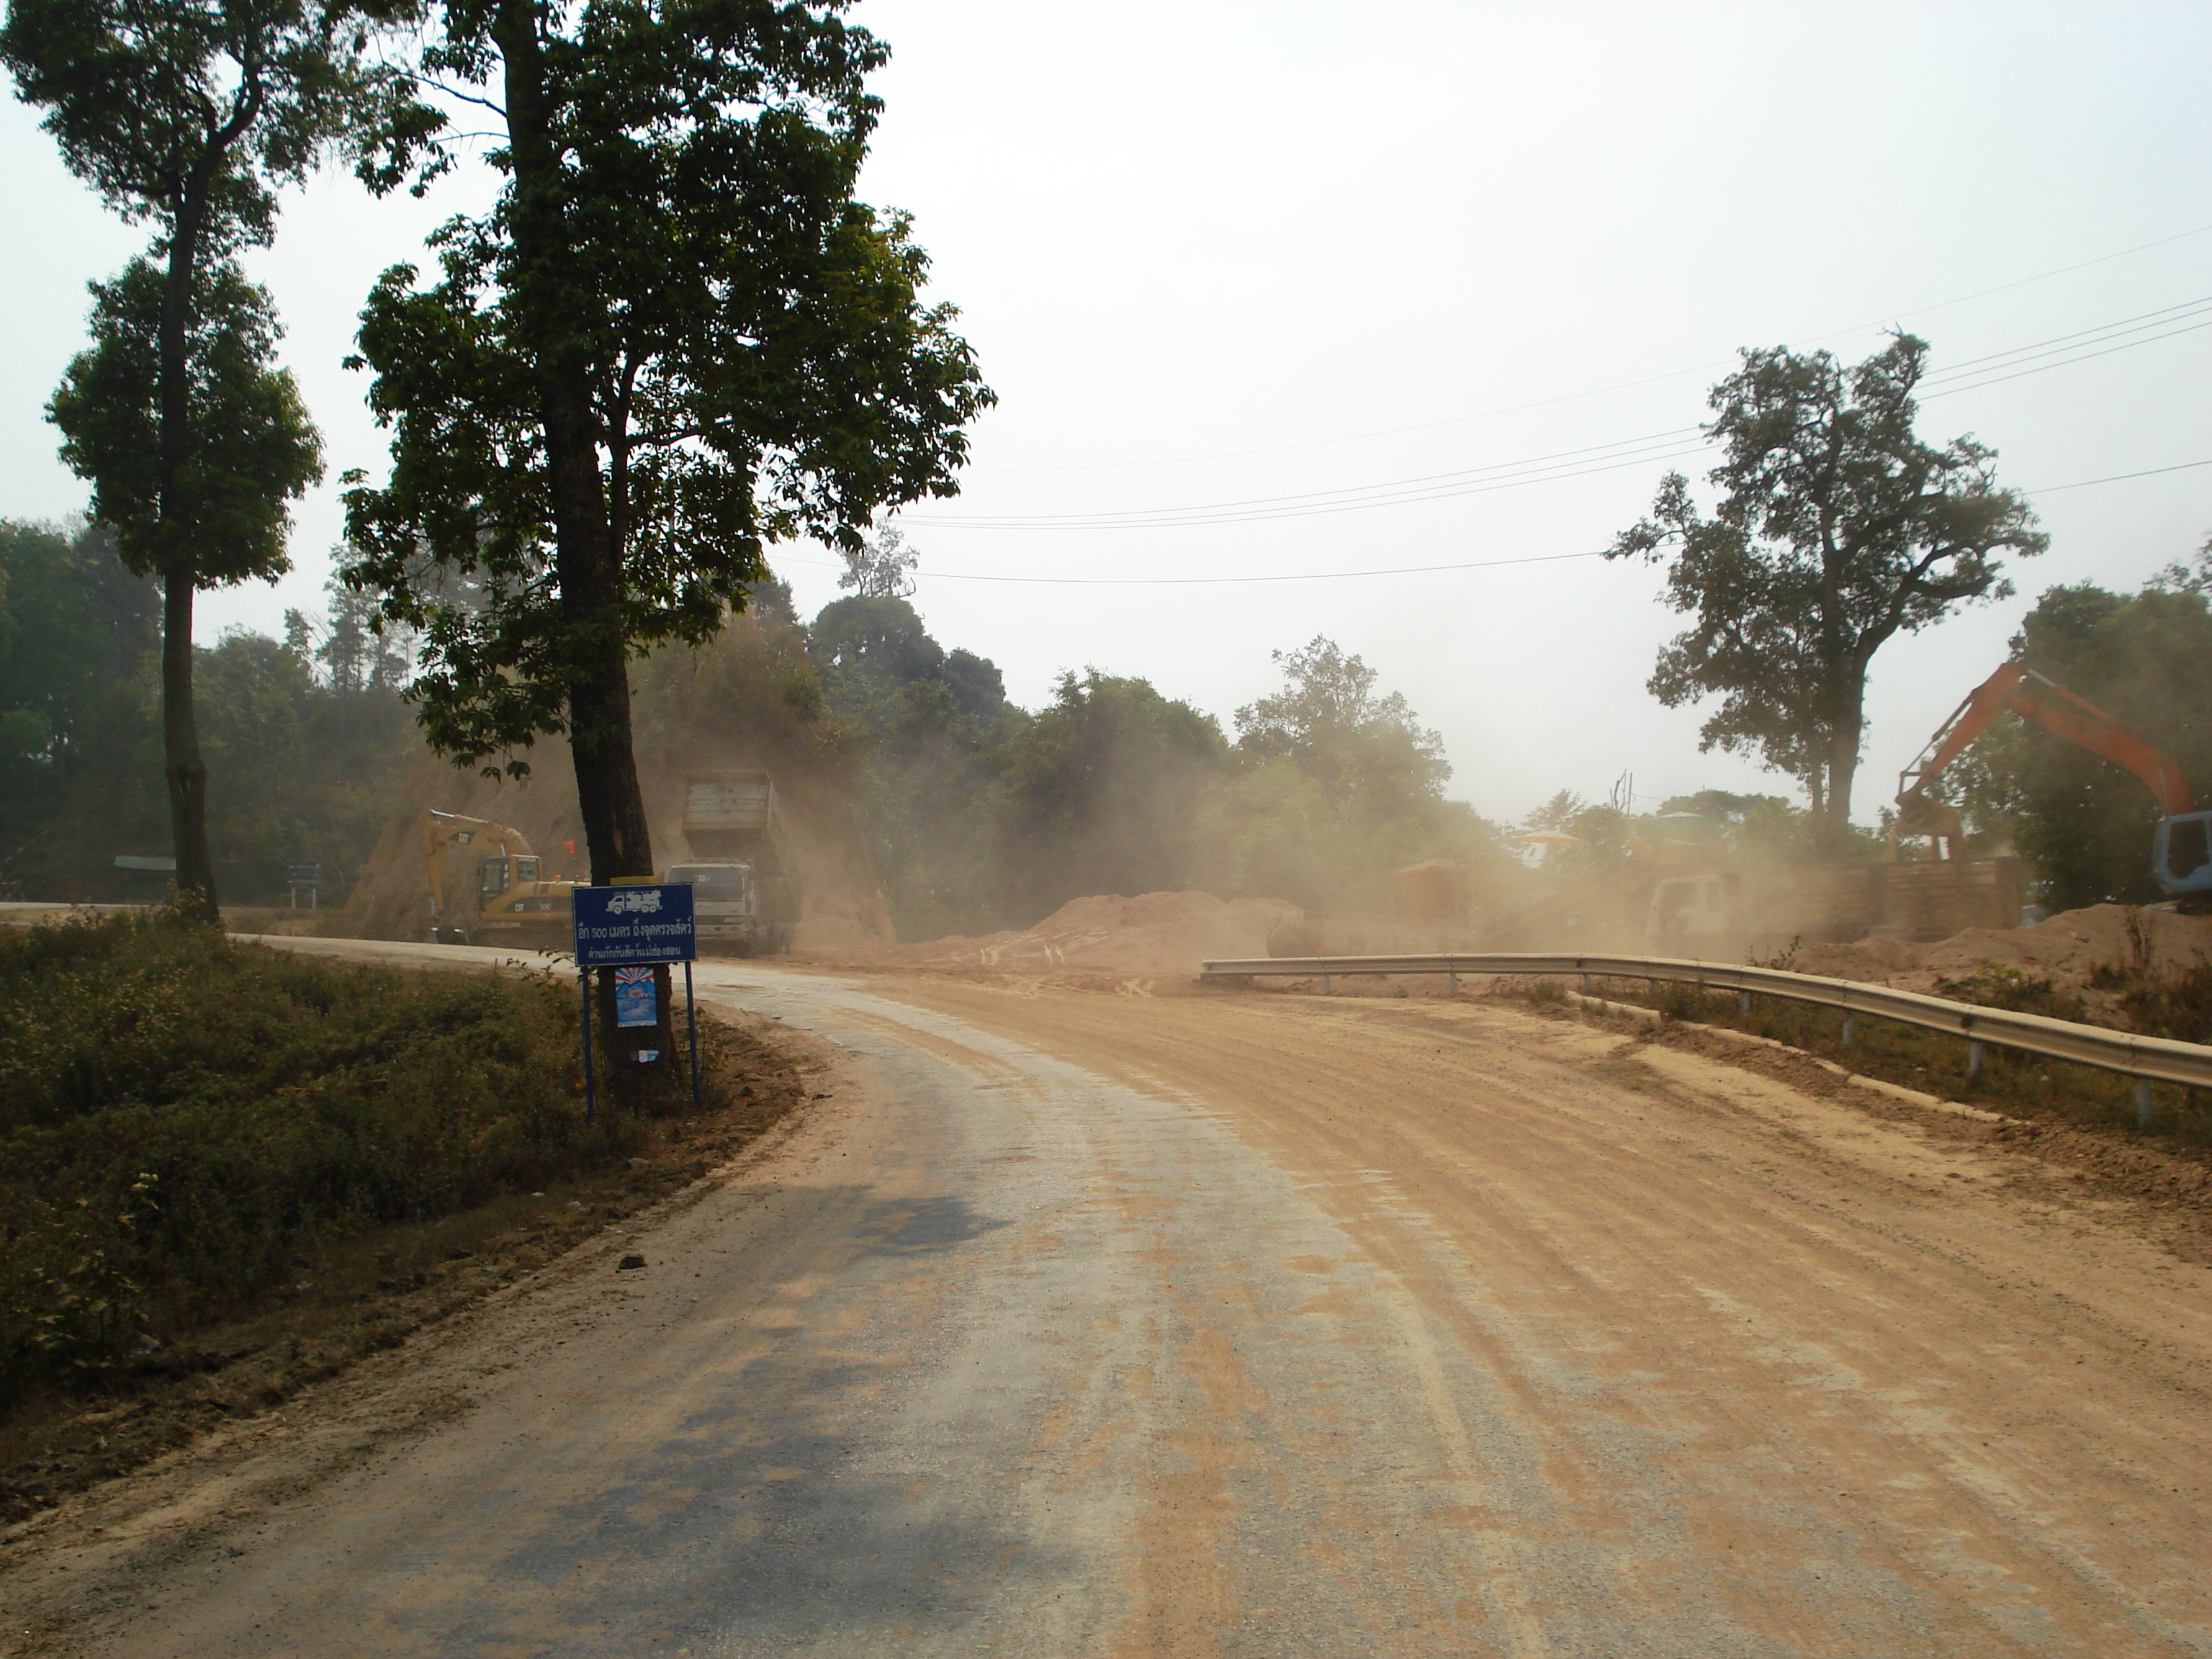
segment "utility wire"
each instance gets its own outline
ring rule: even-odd
[[[2198,331],[2212,325],[2212,319],[2193,324],[2142,339],[2129,341],[2099,350],[2088,351],[2036,368],[1975,380],[1967,385],[1948,386],[1929,393],[1923,401],[1981,388],[2087,361]]]
[[[1191,464],[1294,452],[1435,429],[1653,385],[1729,364],[1726,360],[1717,360],[1581,392],[1431,421],[1333,437],[1229,452],[1138,460],[981,468],[980,471],[1006,474],[1123,470]],[[1844,328],[1808,336],[1789,343],[1795,348],[1879,326],[1903,317],[1925,314],[2123,258],[2212,232],[2211,223],[2171,235],[1939,301],[1893,313]]]
[[[915,573],[921,579],[1026,585],[1146,586],[1249,584],[1346,580],[1366,577],[1446,573],[1605,557],[1608,549],[1577,552],[1413,566],[1332,571],[1199,577],[1074,577],[995,574],[921,570]],[[2212,458],[2190,463],[2036,488],[2023,494],[2044,495],[2212,465]],[[793,559],[782,561],[823,568],[838,568],[822,561]]]
[[[1155,526],[1160,524],[1224,521],[1214,515],[1237,514],[1228,521],[1244,521],[1245,516],[1275,516],[1267,509],[1371,505],[1401,496],[1419,499],[1468,492],[1458,486],[1500,487],[1513,482],[1541,482],[1546,476],[1574,477],[1587,471],[1608,470],[1613,465],[1667,458],[1700,429],[1688,426],[1662,434],[1542,457],[1435,475],[1291,495],[1190,505],[1186,507],[1085,514],[1012,515],[963,520],[952,516],[928,516],[908,521],[955,527],[1078,528]],[[1565,458],[1602,456],[1603,459],[1570,460]],[[1692,451],[1711,447],[1701,441],[1691,445]],[[1504,472],[1504,480],[1483,477]]]
[[[1964,376],[1992,366],[2009,367],[2045,354],[2040,348],[2066,349],[2068,343],[2078,343],[2094,336],[2106,339],[2179,320],[2174,313],[2199,314],[2212,305],[2212,295],[2202,297],[2133,317],[1974,359],[1949,363],[1923,378],[1923,384]]]
[[[1169,507],[1079,514],[979,516],[918,515],[907,522],[955,529],[1102,530],[1154,529],[1261,522],[1435,501],[1584,477],[1632,465],[1686,459],[1711,450],[1711,442],[1680,443],[1699,428],[1682,428],[1458,471],[1299,495]],[[1924,402],[2053,370],[2212,327],[2212,319],[2194,321],[2212,307],[2212,295],[1976,359],[1926,377],[1937,388],[1921,395]],[[1972,377],[1960,385],[1942,382],[1960,373]],[[1975,365],[2012,372],[1975,374]],[[2143,336],[2165,322],[2181,325]]]

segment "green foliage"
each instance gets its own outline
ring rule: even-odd
[[[1742,368],[1712,389],[1708,433],[1723,446],[1723,458],[1707,477],[1723,494],[1715,517],[1704,518],[1680,473],[1663,481],[1650,516],[1619,537],[1607,556],[1668,560],[1668,603],[1696,623],[1662,651],[1649,688],[1668,708],[1717,696],[1721,702],[1703,727],[1701,747],[1752,755],[1805,785],[1826,852],[1842,851],[1863,732],[1865,684],[1872,658],[1890,637],[1924,628],[1966,602],[2008,594],[1997,553],[2037,554],[2047,545],[2023,499],[1994,483],[1994,452],[1964,436],[1937,450],[1912,433],[1927,345],[1902,335],[1887,349],[1848,370],[1824,351],[1801,356],[1782,348],[1744,351]]]
[[[1436,735],[1420,726],[1402,696],[1380,692],[1376,672],[1325,638],[1276,656],[1283,689],[1238,712],[1240,741],[1228,744],[1213,718],[1139,680],[1091,671],[1061,675],[1048,703],[1033,712],[1007,706],[997,666],[964,650],[945,651],[905,598],[854,595],[824,606],[809,636],[832,710],[868,744],[861,791],[861,826],[902,938],[1028,926],[1079,895],[1201,887],[1226,897],[1267,895],[1319,908],[1383,908],[1389,871],[1426,857],[1482,851],[1494,838],[1467,807],[1441,799],[1446,769]]]
[[[990,403],[949,308],[919,303],[927,264],[902,216],[879,214],[851,197],[878,106],[861,82],[885,54],[836,4],[556,5],[524,1],[499,8],[449,5],[428,64],[469,85],[500,80],[508,143],[489,158],[509,179],[498,207],[439,233],[440,280],[422,289],[410,267],[386,272],[363,312],[359,361],[375,371],[372,404],[393,433],[393,471],[381,488],[356,477],[348,521],[361,553],[347,580],[381,596],[386,616],[424,630],[427,672],[415,684],[427,735],[438,750],[475,761],[566,728],[576,738],[586,793],[634,791],[619,665],[660,641],[706,641],[764,575],[763,548],[802,533],[854,550],[882,506],[953,493],[967,422]]]
[[[277,576],[288,569],[286,506],[322,477],[320,441],[289,371],[273,366],[279,330],[269,295],[228,262],[204,267],[194,281],[185,341],[185,420],[194,438],[187,465],[169,475],[163,464],[161,333],[165,276],[142,258],[111,283],[93,284],[92,349],[73,359],[48,410],[64,436],[63,459],[94,485],[92,517],[112,529],[122,561],[137,574],[187,570],[201,589]]]
[[[1378,694],[1379,672],[1318,635],[1299,651],[1271,653],[1285,678],[1283,690],[1236,711],[1238,750],[1250,760],[1286,759],[1321,787],[1338,808],[1371,817],[1393,818],[1419,804],[1438,801],[1449,773],[1438,734],[1420,726],[1402,693]]]
[[[295,1272],[305,1252],[368,1225],[459,1209],[507,1188],[570,1176],[622,1149],[627,1128],[586,1126],[571,1097],[575,1017],[569,989],[543,976],[428,975],[353,967],[239,945],[167,912],[0,933],[0,1405],[37,1385],[64,1382],[118,1364],[148,1339],[223,1311]]]
[[[52,855],[49,840],[72,794],[102,799],[112,814],[129,817],[141,802],[151,804],[156,764],[150,757],[150,665],[158,641],[158,591],[125,571],[116,557],[112,536],[97,529],[67,530],[0,520],[0,885],[21,883],[28,857]]]
[[[216,253],[272,239],[278,186],[303,183],[330,144],[343,144],[364,178],[387,186],[399,181],[416,149],[441,120],[412,96],[412,80],[379,52],[382,27],[404,15],[404,5],[320,5],[283,0],[10,0],[0,52],[23,100],[46,108],[43,126],[58,142],[66,164],[126,221],[149,219],[190,245],[189,270],[203,246]]]
[[[161,744],[152,586],[125,573],[103,532],[60,532],[0,521],[0,576],[10,598],[0,613],[0,733],[14,714],[49,735],[38,748],[0,757],[0,884],[33,899],[122,897],[112,859],[161,848],[169,831],[161,787]],[[399,680],[404,659],[398,641],[349,635],[358,623],[359,598],[340,592],[325,622],[292,613],[288,643],[235,631],[194,653],[199,722],[216,775],[210,809],[227,890],[240,903],[283,901],[283,864],[298,859],[324,865],[326,899],[344,890],[368,860],[415,741]]]
[[[265,297],[228,263],[237,249],[272,239],[276,186],[301,181],[331,145],[348,148],[363,176],[389,188],[441,118],[414,98],[412,76],[381,58],[385,28],[406,11],[405,3],[323,6],[300,0],[11,0],[0,52],[23,100],[40,107],[67,164],[127,220],[152,220],[157,229],[153,253],[94,291],[94,348],[75,362],[50,410],[67,437],[64,459],[94,485],[96,514],[113,526],[126,564],[165,578],[165,624],[177,644],[163,659],[164,761],[179,885],[210,920],[218,897],[206,823],[206,775],[191,714],[190,625],[194,589],[283,569],[283,503],[319,475],[319,448],[289,376],[270,368],[276,326]]]
[[[2123,597],[2088,584],[2051,588],[2042,596],[2012,641],[2015,658],[2105,710],[2172,757],[2203,801],[2212,793],[2212,607],[2204,584],[2178,567],[2136,595]],[[1957,787],[1978,826],[2009,830],[2038,880],[2040,900],[2054,910],[2104,902],[2149,902],[2160,896],[2151,871],[2150,849],[2160,806],[2136,779],[2112,763],[2038,726],[2008,717],[1986,731],[1956,765]]]
[[[2087,1019],[2086,1007],[2079,994],[2057,988],[2051,978],[2035,976],[2012,964],[1985,963],[1959,977],[1939,977],[1936,982],[1936,994],[1984,1006],[2080,1023]]]

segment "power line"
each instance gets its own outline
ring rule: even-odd
[[[1682,459],[1711,451],[1711,442],[1681,443],[1699,428],[1680,428],[1463,471],[1291,495],[1177,507],[1058,514],[916,516],[907,521],[936,527],[975,530],[1136,530],[1231,525],[1325,515],[1446,499],[1586,477],[1628,466]],[[1926,377],[1937,389],[1923,394],[1923,402],[2024,378],[2212,327],[2212,319],[2188,321],[2212,309],[2212,295],[1968,361]],[[1983,373],[1962,384],[1942,385],[1948,376],[1975,375],[1975,367],[2012,369],[2010,373]],[[2183,325],[2144,335],[2164,322]],[[2035,363],[2037,356],[2055,356],[2057,361]]]
[[[1638,388],[1728,365],[1728,360],[1713,360],[1634,380],[1571,393],[1421,422],[1327,438],[1229,452],[1137,460],[983,468],[980,471],[1006,474],[1103,471],[1185,465],[1296,452],[1443,428]],[[2212,232],[2211,223],[2172,235],[1946,300],[1902,310],[1844,328],[1807,336],[1789,343],[1795,348],[1878,326],[1903,317],[1925,314],[2123,258]]]
[[[1200,577],[1077,577],[1012,575],[922,570],[916,573],[921,579],[1024,585],[1147,586],[1207,585],[1237,585],[1338,580],[1423,574],[1439,574],[1604,557],[1608,549],[1490,560],[1363,569]],[[2212,458],[2203,460],[2024,490],[2023,494],[2043,495],[2212,465]],[[824,568],[837,568],[823,562],[796,559],[783,562]]]
[[[2198,331],[2212,325],[2212,320],[2192,324],[2142,339],[2128,341],[2100,350],[2087,351],[2036,368],[1975,380],[1967,385],[1948,386],[1928,394],[1924,401],[1960,392],[1972,391],[2087,361]]]
[[[2040,348],[2063,349],[2069,342],[2079,342],[2094,336],[2109,338],[2176,320],[2174,313],[2197,314],[2212,305],[2212,295],[2202,297],[2090,329],[2081,330],[2005,351],[1949,364],[1924,378],[1924,383],[1960,377],[1986,367],[2002,364],[2008,367],[2041,354]]]
[[[1148,528],[1163,522],[1219,522],[1213,515],[1234,514],[1239,522],[1254,509],[1285,508],[1298,506],[1370,505],[1407,493],[1417,499],[1460,493],[1459,483],[1482,479],[1485,474],[1507,473],[1508,478],[1484,480],[1491,483],[1542,480],[1540,475],[1577,476],[1585,471],[1605,470],[1615,463],[1663,459],[1700,428],[1689,427],[1534,458],[1438,474],[1281,496],[1188,505],[1185,507],[1081,514],[988,516],[968,520],[951,516],[927,516],[909,521],[954,527],[1074,528],[1130,527],[1141,520]],[[1360,498],[1346,504],[1332,499],[1348,496]],[[1701,441],[1691,447],[1694,450],[1711,447]],[[1577,458],[1605,457],[1601,462]]]
[[[2168,473],[2212,465],[2212,458],[2203,460],[2081,481],[2057,486],[2046,486],[2025,494],[2045,495],[2094,485]]]

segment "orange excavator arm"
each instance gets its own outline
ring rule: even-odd
[[[1918,758],[1900,775],[1898,802],[1905,817],[1929,805],[1925,793],[1942,774],[2002,713],[2014,713],[2130,770],[2149,787],[2167,817],[2193,812],[2194,800],[2177,764],[2130,728],[2052,680],[2016,662],[2008,662],[1966,698],[1935,734]]]

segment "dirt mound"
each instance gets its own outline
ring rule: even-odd
[[[1969,929],[1948,939],[1922,945],[1879,938],[1847,945],[1818,945],[1800,948],[1794,964],[1796,971],[1865,982],[1883,982],[1905,989],[1931,990],[1936,979],[1959,976],[1987,963],[2011,966],[2074,991],[2089,991],[2092,972],[2101,967],[2139,968],[2160,975],[2191,967],[2201,957],[2212,959],[2212,919],[2107,904],[2060,914],[2033,927],[2014,930]]]
[[[1112,895],[1077,897],[1030,929],[974,937],[956,936],[899,947],[885,959],[902,965],[1037,974],[1105,973],[1143,977],[1194,974],[1207,957],[1253,957],[1265,955],[1267,934],[1283,918],[1297,914],[1296,907],[1272,899],[1247,899],[1227,902],[1200,890],[1125,896]]]

